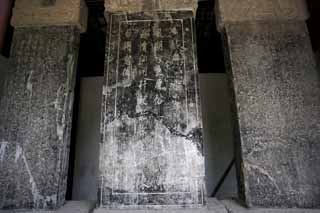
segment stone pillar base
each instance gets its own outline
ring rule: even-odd
[[[16,213],[20,212],[27,213],[87,213],[92,212],[95,206],[95,202],[91,201],[68,201],[64,206],[57,210],[48,211],[42,210],[0,210],[0,213]]]

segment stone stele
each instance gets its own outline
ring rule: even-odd
[[[155,12],[123,13],[112,13],[109,18],[110,22],[107,38],[106,67],[103,101],[102,130],[102,142],[100,146],[100,176],[99,193],[100,208],[144,208],[197,207],[205,205],[204,170],[204,158],[202,148],[202,122],[200,108],[198,74],[196,62],[195,29],[192,11],[153,11]]]

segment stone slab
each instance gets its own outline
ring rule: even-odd
[[[12,58],[17,64],[17,68],[6,80],[6,84],[0,104],[0,209],[55,209],[61,207],[65,201],[68,165],[68,159],[73,98],[80,34],[79,30],[75,27],[33,27],[16,29],[13,37]]]
[[[152,0],[154,1],[146,0],[124,0],[126,1],[120,0],[105,0],[105,5],[106,11],[111,12],[139,12],[158,11],[162,11],[185,10],[189,10],[193,11],[195,16],[198,1],[196,0]]]
[[[0,210],[0,213],[91,213],[93,210],[95,206],[95,202],[85,201],[68,201],[64,206],[57,210],[50,211],[42,210],[34,210],[30,211],[26,210],[27,211],[21,210]]]
[[[235,135],[238,153],[238,166],[241,197],[249,207],[279,207],[320,208],[320,131],[320,103],[319,72],[317,72],[315,61],[305,23],[301,22],[249,22],[226,25],[227,40],[231,66],[230,77],[233,83],[235,108],[238,131]]]
[[[306,20],[309,16],[309,14],[305,0],[267,0],[269,1],[261,0],[218,0],[217,2],[216,11],[219,28],[223,28],[226,23],[235,23],[247,21],[272,21],[295,20]]]
[[[50,2],[49,1],[50,5],[43,5],[44,1],[34,0],[17,0],[13,9],[13,15],[11,20],[11,24],[16,28],[23,27],[38,26],[68,26],[73,25],[78,27],[81,32],[85,32],[87,27],[88,10],[84,0],[57,0],[54,2]]]
[[[204,161],[202,146],[202,129],[199,94],[199,86],[196,60],[193,13],[189,10],[179,12],[155,12],[124,14],[111,14],[107,40],[105,81],[103,91],[103,110],[101,130],[102,140],[100,147],[100,164],[99,201],[102,208],[173,208],[185,206],[199,207],[205,204]]]

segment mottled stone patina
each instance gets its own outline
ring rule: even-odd
[[[275,207],[288,207],[315,208],[320,206],[320,122],[320,93],[319,74],[317,70],[306,27],[304,21],[286,22],[247,22],[240,24],[225,24],[231,69],[230,76],[234,91],[235,113],[235,119],[238,123],[238,128],[236,133],[238,153],[238,166],[240,190],[241,196],[248,206]]]
[[[5,80],[0,106],[0,209],[53,209],[61,207],[65,200],[71,121],[73,102],[73,96],[80,32],[78,27],[40,27],[20,28],[16,29],[13,38],[12,57],[18,66],[8,74]]]
[[[199,95],[199,88],[196,61],[193,11],[161,11],[163,12],[115,13],[109,15],[110,24],[107,38],[105,82],[103,92],[103,110],[101,131],[102,137],[100,148],[100,175],[99,200],[101,208],[162,208],[191,206],[198,207],[205,204],[204,178],[204,159],[202,151],[202,130]]]

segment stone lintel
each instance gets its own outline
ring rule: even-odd
[[[309,16],[309,15],[305,0],[240,0],[218,0],[215,8],[217,16],[217,20],[219,29],[224,28],[226,23],[231,23],[253,21],[279,21],[306,20]]]
[[[146,11],[144,12],[152,11],[185,10],[189,10],[193,11],[194,15],[195,15],[198,3],[197,4],[197,0],[105,0],[105,5],[106,11],[109,13],[120,12],[126,12],[130,13],[135,12],[141,12]]]
[[[87,27],[87,22],[88,10],[84,0],[56,0],[53,5],[48,4],[44,4],[43,1],[35,0],[17,0],[14,7],[13,11],[13,15],[11,23],[16,28],[22,27],[43,26],[63,26],[74,25],[78,27],[82,31],[80,32],[85,32]]]

